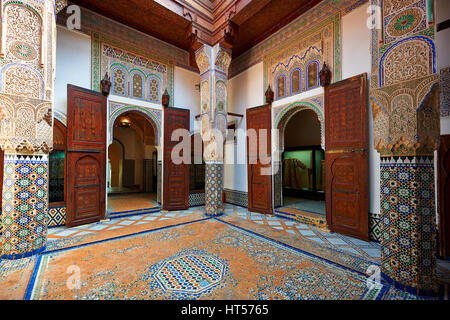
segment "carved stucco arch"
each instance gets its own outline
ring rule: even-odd
[[[108,146],[112,144],[113,140],[113,130],[115,121],[123,114],[129,112],[135,112],[142,115],[149,122],[152,127],[155,137],[156,144],[155,146],[158,151],[160,146],[161,130],[161,124],[159,119],[149,110],[145,108],[136,106],[125,106],[116,110],[111,114],[109,118],[108,135]]]
[[[325,149],[325,121],[323,113],[321,109],[315,105],[309,102],[295,102],[288,105],[282,109],[282,110],[275,119],[274,128],[279,130],[279,134],[278,149],[281,153],[284,149],[284,137],[286,126],[290,119],[296,114],[304,110],[312,110],[316,114],[320,124],[321,132],[321,146],[324,151]]]

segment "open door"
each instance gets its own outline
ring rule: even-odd
[[[439,211],[439,244],[440,256],[446,260],[450,255],[450,135],[441,135],[441,145],[439,151],[439,168],[438,175]]]
[[[248,210],[254,212],[269,214],[273,214],[272,201],[272,175],[262,174],[262,170],[266,171],[271,170],[271,104],[268,104],[263,106],[247,109],[247,130],[254,129],[256,133],[258,142],[256,148],[250,148],[249,140],[250,136],[247,137],[248,183]],[[266,150],[258,150],[261,146],[260,139],[266,138]],[[270,159],[269,163],[261,163],[260,154]],[[265,137],[261,134],[260,129],[265,129],[267,133]]]
[[[330,85],[325,88],[326,153],[325,157],[326,167],[326,207],[327,223],[330,230],[336,232],[369,241],[368,176],[368,159],[367,154],[368,143],[367,136],[368,126],[367,111],[368,101],[366,84],[367,74],[363,74]]]
[[[91,223],[104,219],[105,215],[106,171],[106,97],[99,93],[74,86],[68,85],[67,160],[67,218],[66,223],[68,227]]]
[[[171,157],[172,151],[175,146],[181,142],[179,141],[171,141],[172,134],[175,130],[180,129],[190,130],[190,111],[186,109],[174,108],[166,108],[164,111],[164,138],[163,187],[163,195],[162,208],[165,210],[185,210],[189,208],[189,164],[174,164]]]

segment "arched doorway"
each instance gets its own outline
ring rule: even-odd
[[[151,209],[159,207],[157,200],[157,156],[157,136],[154,124],[148,116],[138,111],[129,111],[121,114],[115,119],[112,129],[112,133],[113,139],[108,148],[108,177],[107,181],[108,191],[108,215],[114,215]]]
[[[280,199],[279,207],[275,211],[292,215],[298,220],[311,223],[321,227],[326,227],[326,217],[325,194],[326,190],[325,169],[325,158],[323,132],[323,116],[314,109],[300,105],[290,107],[277,124],[279,130],[280,162],[280,169],[274,188]]]
[[[123,164],[125,157],[125,148],[120,141],[115,139],[109,147],[108,152],[108,179],[107,184],[110,191],[109,193],[113,193],[113,190],[121,190],[123,187]]]

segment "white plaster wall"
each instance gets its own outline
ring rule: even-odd
[[[91,37],[75,31],[71,31],[58,25],[57,30],[56,66],[55,93],[54,103],[56,112],[61,113],[66,117],[67,115],[67,84],[71,84],[85,88],[91,89]],[[175,66],[174,73],[174,97],[172,97],[175,107],[186,108],[191,111],[190,131],[194,131],[194,119],[195,115],[199,114],[200,106],[200,92],[195,88],[195,84],[200,83],[200,78],[198,73],[192,72]],[[111,101],[123,103],[131,105],[161,109],[161,105],[125,97],[110,95],[108,98],[108,103]],[[158,159],[162,160],[162,153],[158,151]]]
[[[321,87],[317,87],[317,88],[306,91],[298,94],[281,99],[277,100],[272,103],[272,108],[275,108],[281,106],[286,105],[300,101],[312,97],[319,95],[324,94],[324,89]]]
[[[228,81],[228,108],[229,112],[236,113],[244,115],[244,118],[228,117],[228,121],[236,121],[236,129],[246,130],[246,109],[249,108],[259,106],[264,104],[264,93],[265,91],[263,83],[263,63],[260,62],[234,77]],[[225,144],[225,157],[226,163],[233,160],[238,164],[225,164],[224,169],[224,188],[247,192],[247,174],[246,155],[247,149],[245,135],[238,140],[237,144],[229,143]]]
[[[91,41],[90,36],[85,35],[75,31],[71,31],[58,25],[57,30],[56,65],[55,93],[54,100],[54,105],[57,112],[67,115],[67,84],[71,84],[89,89],[91,88]]]
[[[199,130],[199,128],[195,124],[195,116],[200,114],[200,91],[196,89],[196,85],[200,83],[200,77],[199,73],[193,72],[179,67],[175,67],[174,96],[174,107],[184,108],[190,110],[190,131]]]
[[[346,15],[342,19],[342,60],[342,77],[344,79],[367,72],[368,76],[370,80],[371,66],[371,31],[366,25],[368,16],[367,12],[368,4],[358,8]],[[371,213],[380,214],[380,158],[379,154],[374,147],[373,124],[372,111],[368,103],[369,133],[369,208]]]
[[[343,61],[342,70],[343,79],[366,72],[370,78],[371,60],[370,43],[371,35],[370,31],[366,26],[367,15],[366,11],[368,5],[364,5],[343,17],[342,26]],[[263,95],[264,91],[263,84],[263,63],[261,62],[229,80],[229,111],[232,112],[245,114],[245,110],[249,107],[258,106],[264,103]],[[379,156],[373,148],[373,127],[371,111],[369,107],[369,141],[370,145],[369,156],[370,212],[375,213],[380,213],[379,202],[380,188],[379,165]],[[226,165],[224,184],[225,188],[243,191],[247,191],[247,165]],[[323,93],[323,88],[319,88],[291,97],[277,101],[273,105],[274,107],[297,101],[312,96]],[[246,141],[243,141],[236,146],[228,143],[225,148],[225,156],[229,159],[238,154],[246,153]],[[245,118],[238,123],[238,128],[246,129]]]
[[[450,28],[437,32],[436,36],[437,56],[437,63],[439,68],[450,66]],[[450,19],[450,0],[436,0],[436,25],[449,19]]]
[[[343,61],[342,70],[343,79],[366,72],[370,79],[371,61],[371,53],[370,48],[371,32],[366,26],[367,15],[366,11],[368,5],[364,5],[343,17],[342,26]],[[264,105],[263,68],[263,63],[261,62],[229,80],[228,84],[229,92],[229,111],[246,115],[246,108]],[[379,202],[380,188],[379,165],[379,154],[374,150],[373,141],[373,124],[371,111],[369,107],[369,155],[370,213],[380,213]],[[225,171],[224,184],[225,188],[242,191],[247,191],[247,165],[225,165]],[[246,154],[246,139],[235,145],[231,143],[225,145],[225,156],[226,160],[236,159],[240,154]],[[323,93],[323,88],[319,88],[274,102],[273,107],[290,103]],[[237,128],[246,130],[246,119],[238,120]],[[229,116],[229,121],[236,120]]]

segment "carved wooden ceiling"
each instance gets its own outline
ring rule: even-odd
[[[71,0],[71,2],[103,15],[109,18],[174,45],[185,50],[189,50],[190,44],[187,35],[190,30],[191,23],[185,18],[161,5],[155,1],[146,0]]]
[[[204,44],[214,45],[218,43],[232,49],[233,57],[237,57],[281,28],[323,0],[101,0],[72,0],[70,1],[119,22],[188,51],[193,52]]]

